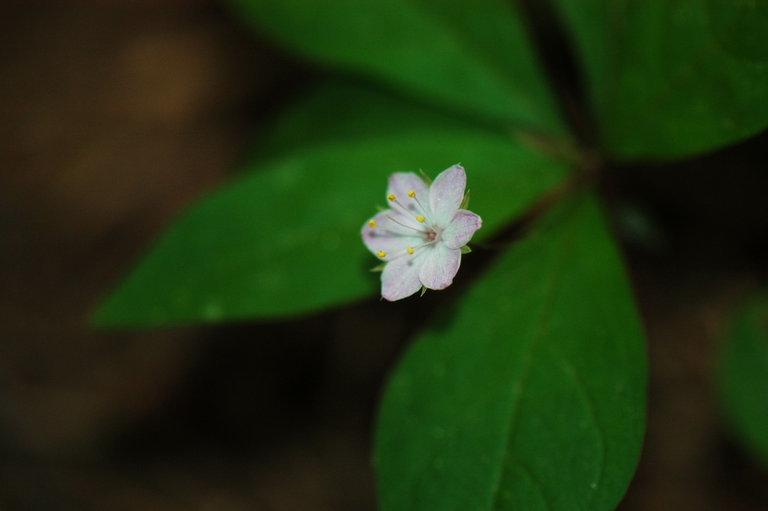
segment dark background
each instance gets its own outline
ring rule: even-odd
[[[217,2],[159,0],[142,2],[104,1],[4,2],[0,10],[0,395],[0,508],[12,510],[136,510],[374,510],[374,478],[369,462],[373,413],[386,372],[426,315],[405,303],[384,306],[374,299],[292,322],[99,333],[87,327],[88,313],[183,206],[228,177],[282,106],[311,86],[324,70],[307,66],[245,30]],[[716,348],[731,308],[763,280],[768,266],[767,138],[762,135],[734,147],[681,164],[611,168],[601,185],[615,216],[648,335],[651,366],[649,423],[642,461],[621,510],[768,510],[768,472],[754,464],[729,437],[718,414],[713,382]],[[440,303],[426,297],[427,309]]]

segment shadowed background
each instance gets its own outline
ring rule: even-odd
[[[0,506],[4,509],[171,509],[358,510],[375,508],[373,473],[369,462],[372,422],[379,389],[398,352],[441,298],[430,297],[391,305],[372,300],[295,321],[102,333],[87,327],[88,314],[182,207],[231,175],[282,106],[310,87],[319,73],[246,31],[215,1],[152,1],[10,2],[0,8],[0,439]],[[730,307],[765,275],[768,246],[766,136],[677,166],[615,169],[603,186],[614,208],[649,341],[651,368],[649,427],[640,468],[621,510],[756,510],[768,507],[767,475],[730,442],[718,416],[712,388],[713,351]],[[636,212],[652,221],[648,230],[632,222]]]

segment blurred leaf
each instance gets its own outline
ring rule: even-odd
[[[768,123],[768,11],[764,2],[749,0],[690,0],[652,1],[618,0],[555,0],[573,37],[591,88],[591,97],[605,149],[616,157],[627,159],[650,159],[678,157],[723,146],[762,130]]]
[[[384,511],[481,510],[613,510],[625,491],[638,460],[643,435],[646,369],[643,336],[620,260],[597,204],[592,198],[561,204],[538,225],[538,230],[505,253],[465,296],[455,311],[449,311],[412,345],[394,372],[383,399],[378,422],[376,457],[381,507]]]
[[[710,23],[717,41],[723,48],[732,53],[737,57],[741,57],[765,64],[768,60],[768,48],[766,32],[766,25],[768,21],[768,3],[763,1],[747,0],[708,0],[708,6],[710,10]]]
[[[242,17],[287,46],[320,61],[381,79],[388,84],[449,107],[551,135],[563,136],[565,132],[547,83],[540,70],[529,43],[523,22],[515,6],[506,0],[484,0],[473,2],[456,0],[230,0]]]
[[[422,133],[427,130],[449,126],[464,128],[470,124],[478,129],[483,128],[482,124],[430,107],[411,98],[403,98],[386,91],[359,84],[349,80],[331,79],[325,81],[289,106],[264,135],[257,148],[259,156],[274,156],[299,148],[336,142],[350,142],[399,133]],[[505,132],[492,124],[486,129],[500,133]]]
[[[310,311],[357,299],[378,290],[378,276],[368,270],[378,262],[363,247],[359,232],[365,220],[376,212],[376,204],[385,204],[386,179],[392,171],[423,169],[433,175],[460,160],[467,169],[469,182],[475,192],[472,207],[484,218],[484,226],[475,239],[483,239],[567,175],[564,165],[519,144],[507,136],[454,121],[450,123],[437,116],[430,129],[423,118],[419,128],[370,133],[370,137],[356,136],[345,140],[343,128],[337,136],[318,141],[302,150],[256,162],[251,169],[217,192],[193,206],[180,217],[115,293],[107,299],[96,315],[97,323],[115,325],[152,325],[256,317],[282,316]],[[363,102],[357,102],[352,112],[339,105],[338,116],[371,118]],[[305,120],[297,125],[297,135],[315,121]],[[329,132],[335,132],[333,119],[323,118]],[[402,111],[398,103],[391,102],[391,112]],[[411,121],[404,112],[400,123],[405,126]],[[355,126],[356,121],[341,121]]]
[[[735,432],[749,449],[753,452],[768,466],[768,296],[762,296],[746,305],[736,316],[721,353],[719,386],[725,414],[728,421]]]

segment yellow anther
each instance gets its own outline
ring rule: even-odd
[[[414,250],[413,247],[407,247],[406,252],[407,250],[408,254],[414,254]]]
[[[386,257],[387,253],[382,250],[380,250],[377,252],[377,256],[381,258],[382,258]]]
[[[409,197],[414,198],[416,195],[415,191],[413,190],[409,190],[407,193]]]
[[[424,222],[425,221],[425,217],[421,215],[417,215],[416,218],[416,220],[420,222]]]
[[[395,201],[396,199],[395,195],[391,193],[390,193],[387,195],[387,199],[391,201]]]
[[[369,227],[374,228],[376,227],[376,221],[373,219],[371,219],[368,223]]]

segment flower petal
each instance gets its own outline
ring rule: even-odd
[[[387,195],[392,194],[396,197],[397,201],[402,207],[391,201],[390,206],[394,209],[399,211],[410,218],[415,218],[416,215],[423,215],[428,218],[432,217],[429,209],[429,188],[420,176],[412,172],[396,172],[389,177]],[[411,190],[415,193],[414,199],[408,195]]]
[[[361,232],[362,239],[367,248],[375,255],[381,259],[389,261],[405,253],[408,247],[412,247],[423,243],[423,237],[415,230],[398,223],[394,220],[401,221],[390,209],[377,214],[363,225]],[[380,250],[385,252],[387,256],[381,257],[377,255]],[[371,219],[374,223],[375,227],[370,226]]]
[[[430,204],[433,223],[440,227],[446,227],[453,217],[462,202],[466,185],[466,175],[462,165],[454,165],[440,173],[435,179],[430,188]]]
[[[424,259],[420,266],[419,275],[419,279],[424,286],[430,289],[437,290],[444,289],[450,285],[460,266],[461,254],[459,249],[453,249],[449,248],[442,243],[437,243],[425,252]]]
[[[480,216],[470,211],[461,209],[457,211],[452,220],[442,233],[442,242],[449,248],[460,248],[468,243],[476,230],[480,229],[482,225],[482,220]]]
[[[381,293],[383,298],[389,301],[396,301],[407,297],[415,293],[421,288],[422,284],[419,278],[419,271],[426,257],[426,253],[415,253],[417,254],[400,257],[386,264],[381,276],[382,288]]]

